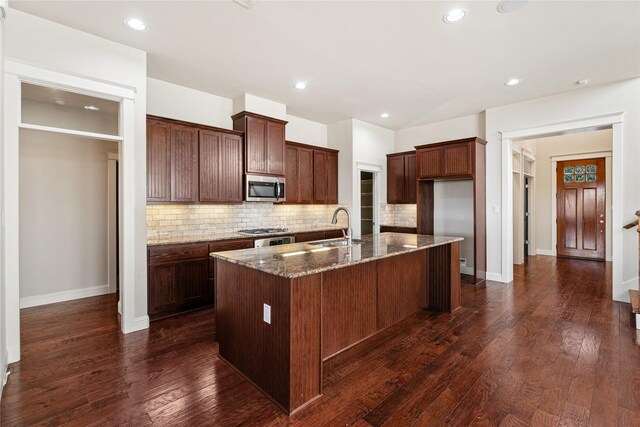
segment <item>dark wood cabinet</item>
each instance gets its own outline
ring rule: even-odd
[[[314,163],[313,167],[314,183],[314,202],[325,204],[338,204],[338,153],[336,150],[322,149],[314,149]]]
[[[242,203],[243,163],[243,137],[241,132],[228,130],[170,119],[153,116],[148,116],[147,123],[147,203]]]
[[[286,142],[286,171],[285,176],[287,188],[286,203],[291,204],[312,204],[314,200],[313,149],[306,145],[290,142]]]
[[[178,125],[170,125],[171,139],[171,200],[178,202],[198,202],[198,130],[191,127]]]
[[[401,153],[396,153],[387,155],[387,204],[412,204],[416,203],[416,186],[417,182],[416,173],[416,152],[405,152]]]
[[[147,125],[147,199],[150,202],[171,202],[171,142],[170,125],[165,122],[153,120],[148,120]]]
[[[148,312],[150,319],[154,320],[188,311],[213,305],[215,300],[215,273],[212,260],[209,256],[210,252],[249,248],[253,247],[253,239],[238,239],[225,241],[154,246],[148,248]]]
[[[297,243],[313,241],[319,240],[323,240],[327,237],[325,237],[325,232],[323,231],[318,231],[316,232],[311,232],[297,233],[295,236],[295,242]]]
[[[199,202],[238,203],[242,202],[242,136],[207,130],[200,130],[199,145]]]
[[[412,234],[417,234],[417,228],[415,227],[393,226],[381,225],[380,228],[380,233],[387,232],[401,233]]]
[[[279,176],[285,176],[285,131],[286,121],[276,119],[244,111],[232,116],[233,126],[235,130],[244,132],[245,138],[244,169],[246,174],[255,174]]]
[[[418,177],[417,202],[417,231],[421,234],[434,234],[434,181],[455,180],[473,180],[473,199],[468,201],[473,205],[474,219],[474,231],[473,235],[474,253],[474,270],[473,279],[476,284],[485,282],[486,276],[486,141],[476,137],[424,145],[416,147],[416,153]]]

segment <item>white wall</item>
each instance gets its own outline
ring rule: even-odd
[[[305,119],[290,115],[287,115],[286,136],[286,140],[323,147],[327,147],[327,138],[328,126],[325,124]]]
[[[241,96],[237,97],[233,100],[233,115],[243,111],[247,111],[282,120],[286,120],[287,116],[286,111],[286,105],[281,103],[249,94],[242,94]]]
[[[501,205],[501,141],[500,132],[505,132],[531,128],[624,112],[624,119],[622,127],[622,148],[620,153],[613,152],[615,162],[615,156],[620,156],[622,167],[622,194],[612,196],[621,198],[622,214],[625,219],[632,220],[633,214],[640,205],[640,192],[638,188],[640,173],[638,166],[640,159],[640,78],[584,89],[487,110],[486,114],[487,146],[487,201],[488,211],[487,224],[488,240],[487,244],[488,271],[492,273],[503,274],[502,267],[502,215],[492,211],[492,205]],[[632,233],[624,233],[614,227],[613,235],[622,240],[622,252],[616,255],[614,246],[614,257],[620,257],[622,279],[620,283],[614,283],[613,295],[615,300],[628,301],[628,288],[637,285],[637,261],[638,257],[637,236]]]
[[[147,78],[147,114],[192,122],[227,129],[232,129],[233,100],[160,80],[152,78]]]
[[[22,130],[20,134],[20,292],[21,308],[72,298],[77,295],[84,296],[108,293],[107,254],[108,231],[107,214],[107,151],[116,151],[117,143],[93,140],[46,132]]]
[[[44,68],[130,88],[135,91],[133,128],[134,138],[125,142],[133,145],[132,157],[122,158],[122,166],[129,178],[122,184],[126,190],[121,207],[125,213],[123,227],[128,235],[133,236],[133,240],[122,254],[130,267],[124,272],[135,285],[134,304],[135,328],[148,326],[147,306],[146,225],[146,52],[116,43],[30,15],[9,8],[6,23],[6,59],[12,58],[19,62],[31,64]],[[18,276],[16,255],[5,254],[7,283],[7,323],[11,333],[6,337],[9,348],[9,360],[19,360],[19,345]],[[9,161],[9,153],[12,159],[17,159],[17,135],[13,135],[12,147],[16,146],[16,151],[7,152],[2,171],[7,176],[17,176],[17,165]],[[18,211],[17,206],[7,203],[4,208],[7,220],[17,221]],[[5,196],[17,197],[18,182],[5,182]],[[17,230],[13,230],[10,238],[17,243]]]
[[[468,180],[464,181],[442,181],[434,183],[434,234],[462,237],[465,239],[460,243],[460,258],[464,258],[467,260],[466,267],[461,272],[465,274],[473,274],[474,260],[474,244],[473,227],[474,223],[473,200],[473,181]]]
[[[6,338],[7,334],[7,325],[5,309],[6,296],[5,291],[5,274],[4,263],[5,259],[4,254],[4,245],[5,225],[3,220],[0,225],[0,400],[2,395],[2,390],[5,383],[5,374],[7,367],[8,359]],[[4,20],[0,17],[0,189],[4,189],[4,175],[3,171],[4,159],[4,151],[5,147],[4,142],[4,124],[4,48],[5,40],[4,29],[5,25]],[[0,191],[0,213],[4,214],[5,210],[4,205],[4,191]],[[7,1],[2,1],[0,7],[7,9]]]
[[[339,204],[343,206],[351,206],[353,202],[353,124],[351,119],[350,119],[328,125],[327,135],[328,135],[327,147],[339,150],[338,163],[338,169],[339,179],[338,184]]]
[[[570,155],[593,152],[612,151],[612,133],[611,129],[590,132],[575,133],[518,142],[524,145],[534,147],[536,155],[535,170],[535,232],[536,250],[541,249],[546,252],[552,251],[552,229],[551,224],[553,216],[552,207],[552,194],[555,195],[555,190],[552,190],[552,178],[555,172],[552,168],[551,156]],[[611,253],[611,235],[612,231],[611,208],[612,182],[608,178],[606,185],[607,204],[606,223],[606,252],[609,257]],[[610,179],[611,171],[607,169],[607,175]]]
[[[413,150],[418,145],[433,143],[476,136],[484,139],[485,135],[485,118],[484,113],[479,113],[448,120],[398,130],[395,134],[395,151],[397,152]]]

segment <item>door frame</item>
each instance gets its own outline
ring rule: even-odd
[[[55,88],[114,101],[120,102],[119,123],[119,136],[111,139],[118,141],[121,165],[119,169],[120,227],[119,275],[121,311],[120,326],[123,334],[149,327],[148,315],[137,319],[134,310],[137,297],[146,302],[146,288],[136,296],[136,281],[135,270],[136,265],[135,248],[136,233],[135,224],[135,173],[134,104],[136,97],[135,88],[51,70],[8,59],[5,62],[5,108],[3,113],[4,125],[4,156],[3,163],[4,218],[5,234],[3,244],[5,272],[4,273],[5,289],[6,341],[9,363],[20,361],[19,258],[19,129],[24,126],[21,121],[21,86],[22,82]],[[132,185],[124,185],[125,181]]]
[[[379,186],[380,178],[383,169],[381,165],[361,162],[356,162],[356,168],[355,170],[357,178],[356,193],[354,193],[358,196],[353,198],[353,217],[352,224],[353,232],[357,237],[361,237],[361,203],[360,199],[361,193],[361,180],[360,176],[362,171],[373,173],[373,182],[372,186],[373,190],[373,234],[379,234],[379,211],[380,190]]]
[[[612,216],[612,198],[611,191],[607,191],[607,187],[612,187],[611,183],[612,175],[612,151],[597,151],[595,152],[587,152],[574,154],[551,156],[551,171],[552,175],[551,182],[551,194],[550,192],[552,218],[551,219],[551,249],[548,255],[557,256],[557,199],[555,196],[557,189],[557,175],[556,171],[558,161],[566,161],[598,158],[605,158],[605,200],[606,212],[605,217],[606,221],[605,234],[605,261],[612,261],[611,252],[612,240],[612,223],[609,221]]]
[[[502,256],[501,281],[506,283],[513,282],[513,187],[512,179],[513,169],[511,152],[514,141],[557,135],[570,132],[605,129],[612,128],[612,205],[612,252],[612,299],[622,301],[627,297],[627,290],[623,282],[623,241],[622,228],[624,217],[622,210],[622,198],[617,196],[623,194],[622,189],[623,163],[621,154],[623,145],[623,112],[617,112],[607,115],[593,117],[519,130],[501,132],[501,168],[502,172],[501,207],[501,227],[502,237],[501,248]]]

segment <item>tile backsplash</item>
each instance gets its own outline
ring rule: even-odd
[[[380,225],[390,225],[410,227],[416,227],[417,221],[417,212],[415,204],[382,204],[380,210]]]
[[[329,225],[333,213],[338,205],[281,205],[257,202],[245,202],[237,205],[148,205],[146,213],[147,221],[147,237],[153,237],[175,235],[190,235],[224,233],[236,232],[241,229],[263,227],[276,227],[299,228]],[[339,225],[346,225],[346,216],[339,215]]]

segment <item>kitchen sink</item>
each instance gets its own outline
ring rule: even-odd
[[[336,239],[334,240],[327,240],[311,242],[307,243],[310,245],[325,247],[345,247],[349,246],[347,239]],[[364,241],[359,239],[352,239],[351,245],[360,244]]]

